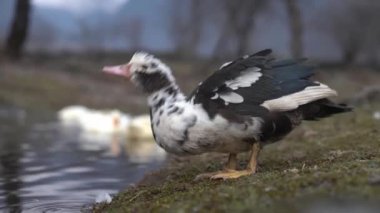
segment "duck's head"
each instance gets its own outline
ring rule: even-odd
[[[142,52],[138,52],[134,54],[129,62],[125,64],[114,66],[107,66],[103,68],[104,72],[125,77],[129,79],[137,86],[143,89],[143,91],[148,93],[152,93],[166,87],[170,86],[174,81],[170,68],[163,63],[152,55]]]

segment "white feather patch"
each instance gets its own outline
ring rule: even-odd
[[[292,94],[281,97],[276,99],[268,100],[260,105],[272,111],[285,111],[292,110],[297,108],[301,105],[309,103],[316,100],[326,98],[332,96],[337,96],[337,91],[333,90],[326,85],[322,84],[321,84],[317,86],[311,86],[307,87],[303,90]]]
[[[232,62],[233,61],[229,61],[224,63],[220,66],[219,70],[231,64]]]
[[[225,83],[227,87],[232,88],[230,89],[235,90],[241,87],[249,87],[259,79],[262,75],[263,74],[259,72],[260,70],[260,68],[254,67],[252,67],[243,72],[241,75],[234,79],[226,81]]]
[[[143,52],[136,52],[132,57],[130,62],[137,63],[143,63],[149,60],[151,60],[155,58],[151,55],[147,53]]]
[[[242,103],[244,100],[244,98],[240,95],[236,93],[232,92],[229,92],[225,93],[219,94],[219,97],[223,100],[224,100],[226,105],[228,105],[228,103]]]
[[[216,94],[209,99],[212,99],[213,100],[218,98],[219,96],[220,95]]]

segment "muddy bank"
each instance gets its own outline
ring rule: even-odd
[[[317,122],[308,122],[296,130],[283,141],[266,147],[260,157],[259,172],[253,176],[236,180],[220,181],[194,181],[193,178],[200,172],[220,170],[227,156],[216,154],[182,158],[172,158],[165,168],[147,176],[138,185],[129,188],[116,196],[110,204],[99,204],[94,207],[94,212],[142,212],[146,211],[169,212],[187,212],[191,211],[210,212],[223,212],[250,211],[254,210],[258,212],[317,212],[334,209],[338,212],[343,212],[348,208],[357,208],[370,211],[379,208],[380,194],[380,121],[373,118],[372,113],[379,106],[368,109],[356,109],[353,113],[337,116]],[[246,163],[246,155],[240,156],[242,169]]]

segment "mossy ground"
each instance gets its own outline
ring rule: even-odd
[[[7,62],[0,64],[0,104],[9,105],[29,110],[44,111],[56,111],[68,105],[80,104],[95,108],[114,108],[117,106],[134,106],[129,100],[119,98],[127,91],[125,82],[120,79],[115,79],[109,78],[100,72],[101,68],[100,64],[89,66],[83,64],[79,58],[72,63],[69,59],[61,58],[62,59],[42,62],[26,59],[16,64]]]
[[[354,200],[351,202],[363,202],[380,201],[380,121],[372,119],[371,109],[356,109],[355,112],[339,115],[316,122],[306,122],[284,140],[278,143],[266,146],[260,156],[260,166],[257,174],[234,180],[213,180],[193,181],[194,177],[199,173],[221,169],[226,156],[216,154],[172,160],[167,167],[146,177],[140,184],[117,195],[110,204],[100,204],[94,207],[93,212],[189,212],[193,211],[202,212],[304,212],[316,203],[339,200]],[[247,156],[241,155],[241,168],[245,166]]]
[[[121,55],[123,56],[113,55],[108,57],[102,56],[101,57],[78,55],[41,56],[27,56],[23,60],[16,63],[9,61],[0,61],[0,104],[9,105],[29,110],[34,110],[56,111],[68,105],[84,105],[91,108],[102,109],[112,109],[116,108],[129,113],[139,114],[148,112],[145,96],[137,89],[125,79],[108,75],[101,72],[102,67],[106,65],[119,64],[126,63],[130,55]],[[176,69],[181,70],[178,74],[178,78],[182,88],[188,93],[198,81],[203,74],[189,72],[192,68],[189,63],[185,63],[171,60],[170,65]]]
[[[198,173],[220,170],[227,156],[219,154],[211,154],[182,158],[172,157],[164,168],[148,176],[135,187],[130,187],[116,196],[110,204],[99,204],[93,207],[94,212],[186,212],[190,211],[211,212],[253,212],[304,212],[311,208],[338,203],[342,200],[348,203],[362,202],[366,208],[380,202],[380,121],[372,118],[373,110],[379,110],[380,106],[357,108],[354,112],[339,115],[316,122],[305,122],[283,141],[265,147],[260,157],[260,166],[257,174],[235,180],[219,181],[192,181]],[[0,64],[0,103],[30,110],[54,112],[67,105],[80,104],[94,108],[117,108],[132,113],[140,113],[147,112],[144,97],[124,81],[101,74],[99,70],[104,64],[118,64],[126,61],[124,56],[107,58],[60,57],[41,60],[27,59],[17,64],[7,62]],[[339,90],[341,100],[351,97],[361,89],[369,85],[375,85],[380,82],[379,73],[361,70],[352,69],[348,70],[327,70],[318,74],[316,78]],[[194,67],[174,61],[168,65],[173,66],[180,85],[188,93],[198,81],[204,78],[207,74],[200,72],[190,72]],[[242,153],[240,168],[245,167],[247,156]]]

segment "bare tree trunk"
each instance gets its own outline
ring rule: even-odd
[[[298,58],[302,57],[303,53],[303,41],[302,43],[303,32],[302,19],[301,14],[297,0],[286,0],[285,2],[288,15],[289,25],[291,36],[290,46],[291,50],[292,56]]]
[[[225,46],[228,41],[233,41],[236,46],[234,47],[232,55],[239,56],[246,54],[252,40],[251,34],[254,29],[256,15],[266,7],[267,1],[263,0],[238,0],[233,1],[229,0],[225,0],[220,3],[223,3],[223,14],[225,14],[226,18],[220,37],[214,49],[214,54],[219,54],[218,51],[224,48],[220,46]],[[216,57],[216,55],[213,56]]]
[[[175,0],[171,0],[171,12],[169,13],[170,23],[169,27],[173,38],[173,42],[175,46],[175,52],[183,57],[189,57],[191,58],[196,56],[202,34],[202,30],[205,14],[203,8],[204,6],[202,0],[181,1]]]
[[[201,0],[192,0],[191,3],[191,10],[190,25],[190,29],[192,29],[190,41],[188,44],[189,45],[187,49],[188,53],[186,54],[191,57],[195,57],[197,54],[197,50],[201,36],[202,27],[202,23],[203,19],[201,9]]]
[[[24,44],[27,37],[29,25],[30,4],[30,0],[17,0],[16,6],[14,11],[14,15],[10,31],[7,38],[6,43],[5,52],[8,57],[12,59],[18,59],[21,57]]]
[[[236,56],[241,56],[245,54],[247,54],[247,49],[249,48],[251,32],[253,30],[254,24],[254,17],[249,18],[251,19],[247,19],[244,25],[245,26],[240,26],[239,29],[236,30],[237,42]]]
[[[219,37],[216,43],[212,53],[213,60],[221,59],[226,56],[225,51],[225,44],[227,43],[229,35],[229,28],[226,26],[225,25],[222,32],[221,32]]]
[[[360,49],[359,45],[351,45],[344,48],[343,46],[343,63],[346,64],[350,65],[354,63],[356,59]]]
[[[260,5],[260,0],[248,0],[240,2],[242,3],[243,8],[239,9],[235,11],[237,14],[235,22],[235,30],[237,42],[236,54],[237,56],[241,56],[248,53],[247,52],[251,39],[251,34],[254,28],[255,22],[255,17],[260,8],[259,3]]]

